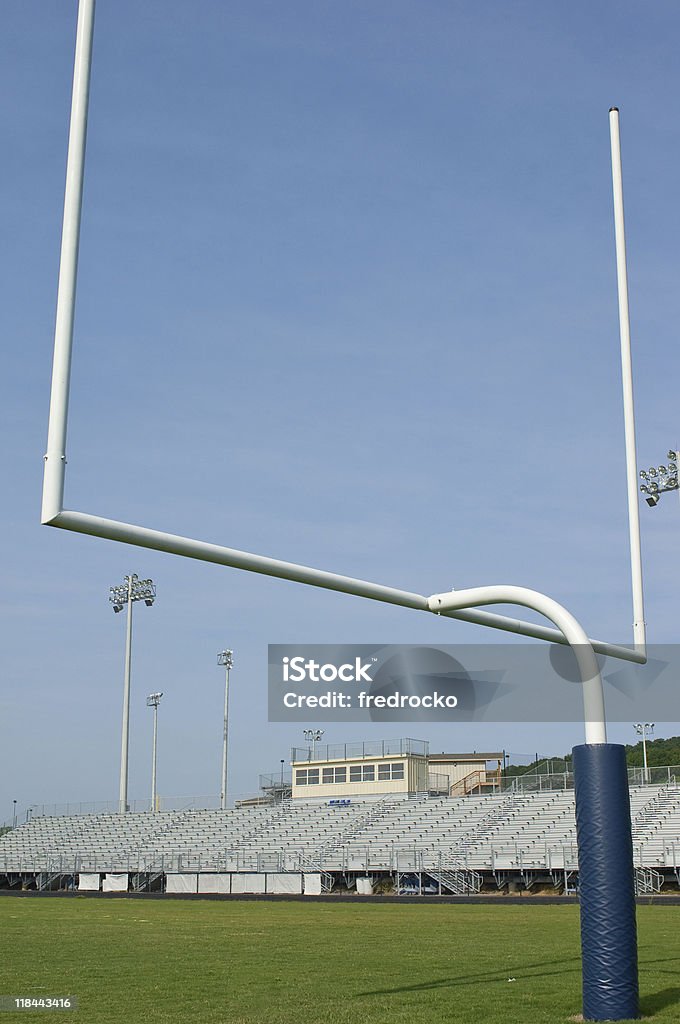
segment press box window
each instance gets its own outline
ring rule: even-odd
[[[296,785],[300,786],[311,785],[315,785],[319,783],[319,769],[305,769],[296,771]]]
[[[358,782],[375,781],[375,765],[357,765],[355,766],[350,766],[350,782]]]
[[[330,767],[328,768],[324,768],[322,774],[322,780],[324,784],[342,783],[346,782],[346,768],[342,767]]]
[[[404,780],[404,768],[403,763],[383,763],[378,766],[378,779],[382,781],[397,780]]]

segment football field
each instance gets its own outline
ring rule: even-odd
[[[544,905],[487,905],[344,903],[194,901],[138,899],[36,898],[0,897],[1,994],[25,997],[77,996],[77,1011],[3,1013],[4,1020],[74,1020],[83,1024],[120,1021],[243,1024],[451,1024],[543,1024],[567,1021],[580,1013],[580,973],[577,905]],[[645,1017],[668,1022],[680,1019],[680,906],[641,906],[638,911],[642,1010]]]

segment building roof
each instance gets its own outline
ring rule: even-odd
[[[503,760],[504,752],[501,750],[496,752],[449,753],[429,754],[428,759],[431,762],[458,762],[475,761],[473,762],[492,760]]]

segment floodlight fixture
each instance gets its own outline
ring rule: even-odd
[[[678,491],[678,451],[669,450],[667,454],[668,465],[661,464],[657,467],[651,467],[647,470],[641,470],[639,475],[644,482],[639,489],[646,496],[645,500],[650,507],[655,507],[659,501],[660,494],[672,491]]]
[[[113,606],[115,611],[121,610],[124,605],[131,601],[144,600],[148,607],[154,602],[156,595],[156,587],[151,579],[140,580],[136,573],[129,576],[124,577],[124,583],[116,585],[110,588],[109,599]]]
[[[320,741],[324,734],[324,730],[318,729],[305,729],[303,732],[304,737],[307,742],[311,742],[312,745],[311,750],[311,760],[315,760],[315,753],[316,743]]]
[[[231,670],[233,666],[233,651],[229,649],[225,649],[217,655],[217,664]]]

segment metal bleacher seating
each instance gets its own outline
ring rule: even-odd
[[[0,837],[0,874],[7,876],[33,872],[148,872],[212,871],[217,872],[316,871],[349,873],[464,870],[480,873],[574,869],[577,865],[573,790],[530,792],[519,790],[496,795],[317,802],[293,801],[227,810],[193,810],[119,814],[37,817]],[[631,787],[631,800],[635,862],[639,867],[680,869],[680,788],[674,783]]]

